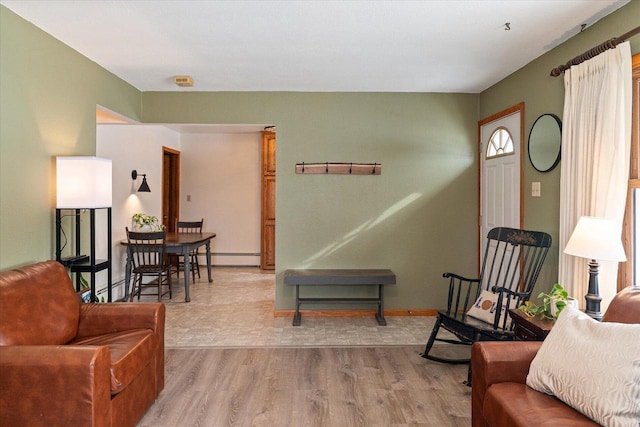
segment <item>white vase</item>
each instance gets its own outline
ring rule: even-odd
[[[154,230],[154,228],[152,225],[146,224],[141,225],[137,223],[132,223],[132,230],[135,232],[149,232]]]

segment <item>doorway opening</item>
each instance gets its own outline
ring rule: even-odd
[[[170,232],[176,231],[176,222],[179,217],[180,183],[180,151],[168,148],[163,146],[162,187],[162,222],[166,230]]]

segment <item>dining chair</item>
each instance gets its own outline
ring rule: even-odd
[[[180,233],[202,233],[203,219],[199,221],[184,221],[176,220],[176,231]],[[195,283],[195,276],[197,271],[198,278],[200,278],[199,255],[203,255],[199,251],[199,247],[190,252],[190,267],[193,283]],[[176,267],[176,273],[179,278],[179,271],[184,269],[184,257],[179,255]]]
[[[171,269],[167,258],[165,242],[165,231],[143,232],[134,232],[130,231],[125,227],[127,236],[128,246],[128,253],[132,268],[133,280],[132,289],[130,295],[130,301],[133,301],[133,297],[137,294],[139,301],[141,295],[152,295],[151,293],[143,294],[142,291],[145,288],[157,288],[157,293],[158,301],[161,301],[162,297],[168,293],[171,300],[172,296]],[[169,288],[163,292],[163,286]],[[145,278],[150,279],[145,284]]]

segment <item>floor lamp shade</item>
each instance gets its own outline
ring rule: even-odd
[[[72,156],[68,157],[58,156],[56,160],[56,182],[57,200],[56,205],[58,209],[104,208],[112,206],[112,159],[94,157]]]

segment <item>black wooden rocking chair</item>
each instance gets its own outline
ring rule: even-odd
[[[453,359],[430,354],[435,341],[468,346],[478,341],[512,340],[514,333],[508,314],[508,309],[517,307],[529,299],[552,241],[551,237],[548,233],[501,227],[489,231],[479,279],[470,279],[451,273],[444,273],[442,277],[449,278],[449,288],[447,309],[439,312],[434,326],[422,357],[439,362],[457,364],[470,363],[469,359]],[[478,302],[481,294],[490,307],[485,313],[491,315],[483,321],[466,313]],[[441,327],[453,334],[458,339],[438,338],[438,333]],[[469,368],[467,384],[471,386],[471,373]],[[493,295],[487,294],[481,291],[487,291]]]

